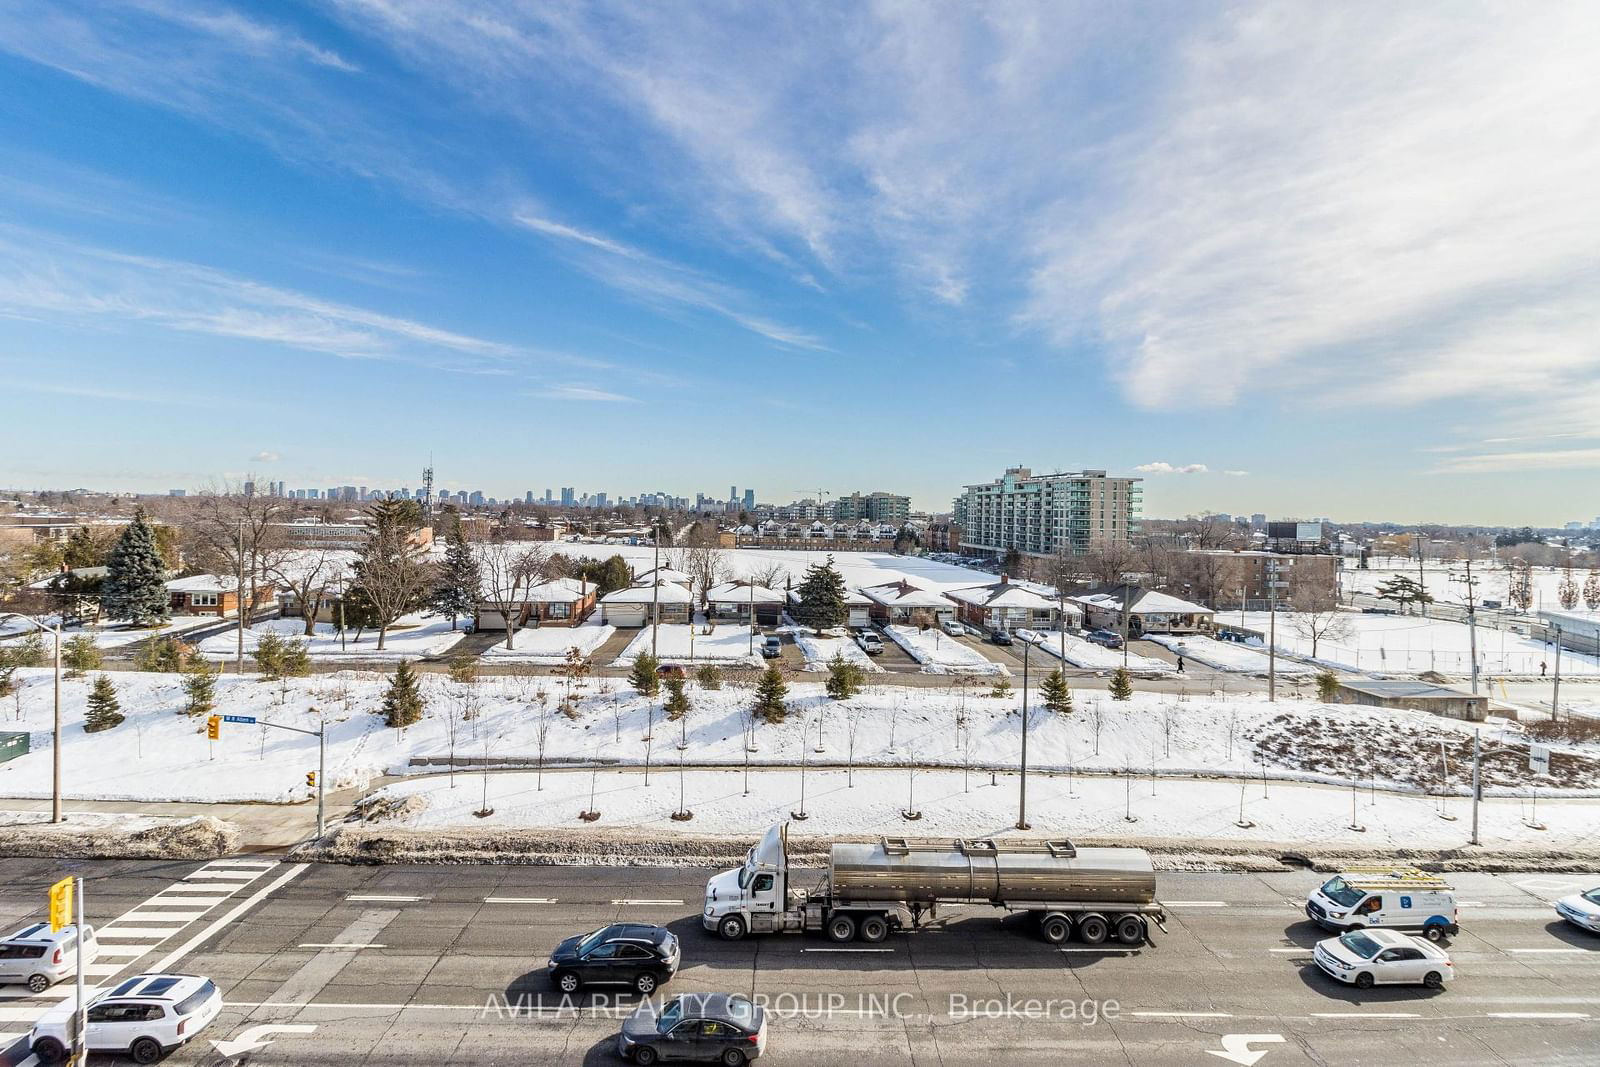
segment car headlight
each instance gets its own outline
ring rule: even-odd
[[[1340,911],[1329,912],[1327,917],[1335,919],[1341,919],[1345,917],[1347,913]]]
[[[704,914],[707,916],[711,916],[714,909],[712,903],[707,903],[704,910]]]

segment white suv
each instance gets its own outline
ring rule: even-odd
[[[76,973],[78,937],[76,925],[68,925],[52,933],[49,923],[37,923],[18,930],[0,942],[0,984],[23,984],[34,994],[42,993],[56,983],[72,977]],[[93,964],[98,955],[98,947],[93,926],[85,926],[85,965]]]
[[[216,1017],[222,1006],[221,994],[211,980],[200,976],[173,974],[145,974],[130,978],[90,1001],[87,1010],[89,1051],[126,1054],[139,1064],[152,1064],[191,1039]],[[52,1064],[65,1061],[71,1046],[69,1034],[76,1003],[70,998],[58,1003],[33,1026],[28,1039],[32,1053],[43,1063]]]

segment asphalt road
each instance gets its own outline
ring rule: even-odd
[[[1210,1064],[1231,1047],[1238,1062],[1274,1067],[1300,1063],[1591,1064],[1600,1041],[1600,940],[1557,924],[1545,900],[1580,884],[1564,875],[1457,875],[1463,930],[1451,947],[1460,977],[1444,992],[1388,987],[1364,993],[1334,983],[1311,967],[1309,948],[1321,934],[1302,919],[1299,903],[1318,874],[1162,874],[1159,892],[1170,908],[1169,931],[1141,951],[1052,948],[1019,919],[969,908],[940,928],[893,936],[872,952],[796,935],[723,943],[700,930],[696,913],[706,871],[652,868],[252,866],[247,856],[205,867],[192,863],[79,863],[6,859],[0,921],[13,925],[41,914],[47,883],[74,865],[88,878],[88,916],[109,931],[124,930],[125,970],[104,962],[101,983],[158,963],[218,980],[228,1007],[200,1039],[169,1056],[168,1063],[302,1066],[611,1063],[617,1001],[628,1011],[630,995],[562,1002],[542,979],[545,955],[560,938],[622,917],[669,924],[684,941],[684,968],[665,992],[731,990],[766,998],[773,1015],[767,1062],[811,1065],[1044,1063]],[[47,1000],[11,986],[0,992],[0,1030],[16,1033]],[[303,1029],[255,1032],[264,1046],[226,1058],[211,1045],[263,1025]],[[15,1046],[0,1064],[28,1064],[26,1052]],[[165,929],[147,916],[171,910]]]

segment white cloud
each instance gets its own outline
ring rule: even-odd
[[[1136,466],[1134,470],[1139,473],[1160,475],[1171,474],[1187,475],[1208,473],[1208,467],[1204,464],[1188,464],[1176,465],[1162,461],[1157,461]]]
[[[1479,473],[1600,468],[1600,448],[1518,451],[1455,456],[1442,461],[1434,470],[1445,473],[1481,474]]]
[[[1232,469],[1221,471],[1225,476],[1232,477],[1244,477],[1249,476],[1250,472],[1246,470]]]
[[[546,389],[528,392],[530,396],[559,400],[624,403],[638,403],[636,398],[594,387],[580,384],[564,384],[550,387]]]
[[[273,462],[277,462],[280,458],[279,454],[271,451],[263,450],[252,456],[252,462],[268,463]]]

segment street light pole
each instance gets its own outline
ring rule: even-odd
[[[0,613],[0,617],[14,617],[30,624],[40,631],[53,633],[54,648],[53,752],[52,816],[50,821],[55,825],[63,822],[62,803],[62,761],[61,757],[62,741],[61,692],[61,614],[59,610],[53,628],[46,626],[34,619],[19,613],[8,612]]]
[[[1554,628],[1555,632],[1555,649],[1554,653],[1555,663],[1551,709],[1552,722],[1557,719],[1559,710],[1560,674],[1563,628],[1557,623]]]
[[[1019,816],[1016,826],[1017,830],[1026,830],[1030,828],[1026,818],[1026,789],[1028,729],[1029,725],[1028,696],[1029,658],[1030,643],[1024,642],[1024,672],[1022,702],[1022,716],[1021,771],[1019,794]]]

